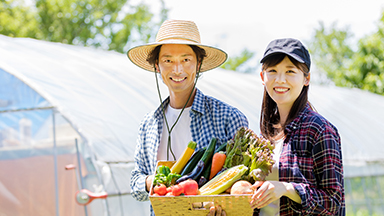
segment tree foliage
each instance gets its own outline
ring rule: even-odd
[[[156,26],[160,25],[167,17],[167,9],[165,8],[163,0],[160,0],[162,4],[162,8],[160,8],[160,18],[159,22],[153,22],[154,14],[150,12],[149,6],[142,3],[136,6],[131,6],[127,0],[35,0],[30,4],[23,0],[0,0],[0,33],[8,36],[17,37],[27,37],[62,43],[99,47],[109,50],[115,50],[119,52],[125,52],[129,43],[142,42],[146,42],[155,35]]]
[[[334,23],[330,28],[325,28],[322,22],[316,31],[309,47],[313,59],[315,63],[337,86],[354,87],[370,91],[375,93],[384,95],[384,11],[381,18],[378,23],[378,28],[376,32],[359,39],[356,46],[351,45],[352,35],[348,28],[342,29],[338,29]]]
[[[246,62],[253,57],[255,53],[248,50],[249,49],[244,48],[240,55],[233,57],[228,58],[228,60],[220,67],[229,70],[237,71],[240,72],[249,73],[254,72],[255,68],[249,67],[244,66]]]

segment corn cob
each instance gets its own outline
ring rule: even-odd
[[[204,185],[199,189],[200,193],[200,195],[217,195],[223,192],[227,189],[231,187],[233,183],[241,178],[244,173],[248,170],[248,167],[242,164],[230,168],[224,171],[216,176]]]
[[[180,174],[183,169],[191,157],[195,150],[197,144],[195,143],[197,142],[190,141],[188,145],[184,151],[181,156],[171,168],[171,173],[173,173]]]

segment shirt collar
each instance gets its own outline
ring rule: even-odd
[[[163,104],[159,106],[155,111],[154,115],[156,119],[163,119],[163,108],[161,107],[164,107],[164,111],[166,109],[170,102],[169,96],[161,103]]]
[[[287,132],[290,132],[298,128],[300,124],[306,116],[307,113],[312,110],[309,104],[307,103],[302,111],[300,111],[297,117],[286,126],[286,127]]]
[[[202,114],[205,114],[204,103],[204,97],[205,97],[203,93],[198,89],[196,87],[196,92],[192,106],[192,110],[193,110]]]

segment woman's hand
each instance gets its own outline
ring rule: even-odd
[[[292,184],[285,182],[273,181],[269,181],[261,182],[257,181],[252,187],[255,188],[255,192],[252,196],[250,204],[252,209],[257,208],[259,209],[264,207],[268,205],[274,201],[281,198],[282,196],[286,196],[294,201],[298,203],[301,203],[301,199],[292,185]]]
[[[250,204],[252,209],[258,208],[259,209],[264,207],[283,196],[286,191],[286,189],[282,182],[274,181],[268,181],[262,182],[258,181],[252,186],[255,190],[254,194],[252,196]]]
[[[210,208],[210,212],[206,215],[209,216],[226,216],[226,212],[222,209],[220,205],[217,206],[213,205]]]

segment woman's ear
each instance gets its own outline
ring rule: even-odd
[[[262,70],[260,73],[261,81],[262,79],[262,84],[265,85],[264,79],[264,75]]]
[[[310,81],[310,72],[307,77],[305,77],[304,85],[307,86],[309,85]]]

